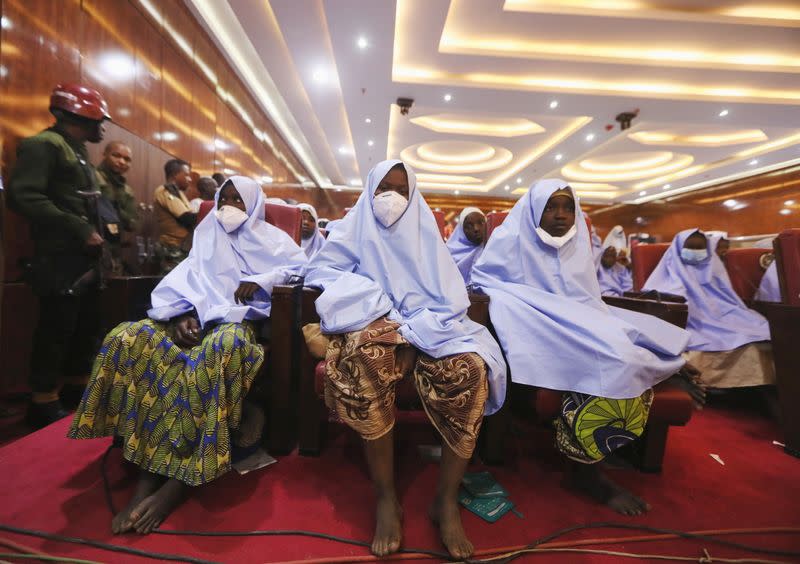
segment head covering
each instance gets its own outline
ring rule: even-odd
[[[754,296],[754,300],[760,301],[779,302],[783,301],[780,289],[777,268],[777,261],[773,260],[767,268],[760,282],[759,287]],[[773,250],[773,245],[774,237],[767,237],[754,243],[752,247]]]
[[[602,244],[602,248],[605,249],[610,246],[615,247],[618,251],[622,249],[627,249],[627,240],[622,225],[615,225],[606,236]]]
[[[598,262],[603,252],[604,248],[602,244],[602,241],[597,233],[596,228],[592,224],[590,232],[590,238],[591,244],[593,251],[593,255],[596,263]]]
[[[315,255],[322,247],[325,243],[325,239],[319,229],[315,226],[314,232],[311,237],[301,239],[301,247],[305,252],[309,259]],[[301,203],[296,206],[301,210],[308,211],[314,219],[315,223],[318,222],[318,215],[316,210],[311,204]]]
[[[486,216],[481,210],[475,207],[466,207],[460,214],[457,226],[448,240],[446,245],[452,257],[456,263],[466,286],[470,284],[470,273],[472,266],[483,250],[484,244],[476,245],[467,239],[463,227],[465,218],[472,213],[477,213]]]
[[[245,204],[248,218],[236,231],[227,234],[214,213],[209,213],[195,229],[192,248],[189,255],[159,283],[151,295],[152,307],[148,312],[149,317],[158,321],[167,321],[177,316],[195,311],[202,326],[210,322],[240,322],[245,319],[263,319],[271,314],[271,292],[274,285],[286,283],[291,275],[303,275],[307,261],[305,254],[286,233],[265,221],[264,193],[255,181],[244,176],[232,176],[223,184],[223,188],[230,183],[236,188]],[[241,282],[253,282],[261,287],[247,305],[234,303],[234,294]],[[214,196],[216,209],[222,188]]]
[[[728,233],[724,231],[717,231],[705,231],[704,233],[709,241],[709,248],[714,252],[716,252],[717,246],[722,239],[728,239]]]
[[[589,238],[589,232],[577,199],[575,221],[576,235],[559,249],[546,245],[536,231],[547,202],[554,192],[569,187],[565,181],[558,179],[537,181],[517,203],[501,226],[494,231],[472,271],[473,282],[490,296],[490,315],[510,367],[512,381],[556,390],[576,392],[617,399],[636,398],[656,383],[675,373],[685,363],[680,356],[688,340],[688,333],[655,317],[607,306],[601,299]]]
[[[460,353],[473,352],[481,356],[487,365],[490,388],[485,410],[488,415],[500,408],[505,398],[506,370],[499,347],[486,328],[470,320],[466,315],[469,304],[467,292],[457,268],[442,240],[436,220],[416,187],[416,178],[412,168],[398,160],[388,160],[377,164],[369,173],[365,188],[355,205],[339,223],[320,252],[311,260],[305,284],[324,289],[316,304],[324,333],[341,333],[359,330],[384,315],[401,324],[399,333],[417,349],[437,359]],[[404,165],[408,178],[409,202],[401,217],[387,229],[374,217],[373,200],[376,189],[386,174],[397,164]]]
[[[708,257],[699,264],[686,264],[681,258],[681,250],[689,236],[696,232],[703,233],[694,228],[679,232],[645,284],[643,290],[655,290],[684,296],[687,300],[689,313],[687,328],[692,335],[687,349],[705,351],[729,351],[747,343],[770,340],[768,321],[756,312],[748,308],[734,290],[724,266],[711,245],[711,238],[707,237]]]

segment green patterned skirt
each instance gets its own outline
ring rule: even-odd
[[[150,472],[176,479],[193,486],[208,482],[227,472],[231,465],[231,446],[230,429],[236,429],[241,419],[243,399],[257,375],[264,358],[263,348],[257,344],[253,329],[247,324],[225,323],[216,326],[207,333],[200,344],[190,349],[183,349],[174,343],[165,324],[146,319],[141,321],[120,324],[107,335],[95,360],[90,380],[67,436],[78,439],[120,436],[123,440],[123,455],[125,459]]]

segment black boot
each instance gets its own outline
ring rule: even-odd
[[[26,416],[26,423],[30,426],[37,430],[45,427],[71,414],[62,406],[61,401],[54,401],[45,403],[30,403],[28,409]]]

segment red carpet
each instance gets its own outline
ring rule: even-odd
[[[465,528],[478,549],[522,544],[568,526],[602,520],[687,530],[800,526],[800,461],[783,453],[772,441],[781,439],[777,426],[758,415],[718,407],[698,414],[686,428],[674,428],[670,435],[666,462],[662,475],[648,475],[629,470],[611,470],[616,479],[645,497],[654,507],[646,517],[623,518],[560,487],[560,465],[546,430],[538,428],[525,437],[516,437],[506,467],[490,469],[508,491],[524,519],[508,514],[495,524],[488,524],[464,510]],[[109,528],[110,519],[102,487],[100,460],[109,440],[71,441],[64,438],[67,420],[0,448],[0,466],[2,470],[0,523],[98,540],[147,550],[183,554],[220,562],[270,562],[323,557],[354,557],[368,554],[366,549],[320,540],[295,537],[261,538],[204,538],[157,535],[113,537]],[[372,533],[372,497],[358,445],[349,433],[338,431],[320,459],[285,456],[277,464],[243,477],[233,473],[193,492],[193,496],[165,523],[165,528],[203,530],[308,529],[367,541]],[[398,484],[405,515],[404,547],[441,550],[436,533],[424,515],[438,472],[435,464],[420,459],[414,446],[418,433],[410,426],[398,428]],[[715,556],[747,556],[744,552],[695,541],[662,541],[655,543],[626,543],[596,548],[700,557],[704,546]],[[51,554],[110,562],[145,562],[142,558],[0,532],[0,536]],[[122,507],[130,494],[135,474],[114,450],[108,465],[116,505]],[[765,547],[800,550],[800,535],[748,535],[723,538]],[[617,562],[619,557],[570,554],[528,556],[520,561],[559,562]],[[570,534],[567,539],[632,536],[636,531],[593,530]],[[712,459],[708,453],[719,454],[725,466]],[[760,556],[787,562],[790,557]]]

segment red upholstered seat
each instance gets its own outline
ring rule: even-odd
[[[633,285],[634,291],[640,291],[670,245],[669,243],[657,243],[653,244],[641,244],[634,246],[631,250],[631,256]]]
[[[486,219],[486,231],[487,240],[495,229],[501,225],[508,215],[508,211],[503,211],[499,212],[491,212],[487,214]]]
[[[445,215],[443,211],[433,210],[433,214],[436,220],[438,228],[444,240],[445,234]]]
[[[760,248],[741,248],[729,250],[725,258],[725,265],[733,288],[739,297],[746,301],[752,300],[759,286],[765,270],[760,263],[761,257],[769,252],[769,250]]]
[[[300,209],[293,206],[270,203],[265,203],[265,221],[284,231],[292,237],[297,244],[300,244],[301,238],[301,233],[302,213]],[[214,201],[205,201],[200,204],[200,209],[198,213],[198,223],[203,220],[208,213],[213,209]]]
[[[778,265],[778,272],[781,283],[781,292],[784,303],[795,306],[800,306],[800,229],[795,228],[783,231],[779,234],[774,243]]]

